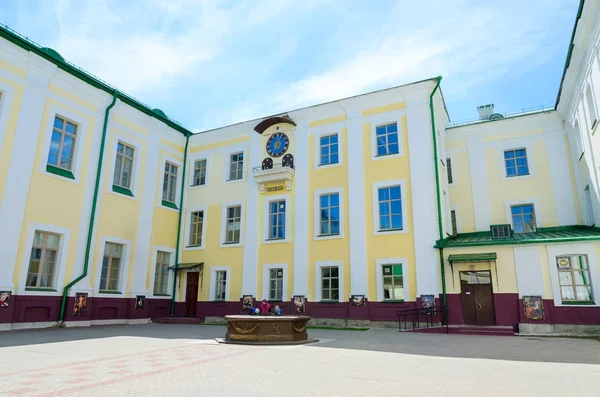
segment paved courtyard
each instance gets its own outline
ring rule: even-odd
[[[57,329],[0,333],[0,354],[3,370],[0,374],[0,396],[133,396],[137,397],[170,396],[182,397],[191,396],[311,396],[468,396],[600,396],[600,341],[585,339],[465,336],[399,333],[395,330],[345,331],[311,330],[309,335],[320,339],[319,343],[300,346],[261,347],[216,344],[214,338],[223,336],[226,328],[219,326],[149,324],[136,326],[112,326],[77,329]]]

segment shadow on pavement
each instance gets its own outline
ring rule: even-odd
[[[401,333],[392,329],[374,329],[367,331],[316,330],[309,330],[310,337],[321,339],[317,344],[303,346],[303,348],[314,349],[321,348],[346,349],[443,357],[492,359],[518,361],[595,364],[600,364],[600,342],[590,339],[486,336]],[[210,339],[224,337],[226,327],[220,326],[157,324],[129,325],[99,326],[81,328],[59,328],[39,330],[0,332],[0,348],[117,337],[133,337],[167,339]]]

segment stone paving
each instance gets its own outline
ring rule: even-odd
[[[0,333],[0,356],[3,366],[0,376],[0,396],[100,396],[104,397],[119,396],[151,397],[158,396],[261,396],[388,396],[399,395],[422,396],[561,396],[600,397],[600,342],[587,339],[499,337],[399,333],[395,330],[379,329],[365,332],[310,330],[309,335],[320,339],[319,343],[309,345],[263,347],[216,344],[214,338],[223,336],[226,328],[217,326],[149,324],[145,325],[96,327],[81,329],[60,329]]]

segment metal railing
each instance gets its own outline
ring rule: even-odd
[[[265,165],[264,165],[256,167],[253,167],[253,172],[257,172],[274,169],[283,168],[287,168],[294,169],[294,167],[295,166],[286,164],[280,163],[275,163],[269,166]]]
[[[447,306],[441,305],[428,308],[418,308],[402,310],[396,312],[398,319],[398,325],[399,331],[404,331],[421,328],[430,328],[439,323],[444,327],[447,327],[447,322],[448,310]],[[412,328],[408,328],[408,324],[412,324]]]

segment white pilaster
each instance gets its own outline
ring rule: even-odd
[[[136,248],[134,256],[131,297],[138,295],[143,295],[147,296],[151,295],[146,287],[148,266],[152,266],[152,273],[154,270],[155,263],[150,263],[151,255],[151,245],[153,218],[156,201],[156,191],[158,180],[156,176],[156,172],[159,168],[160,154],[160,140],[162,133],[156,126],[163,123],[151,118],[150,126],[151,125],[146,154],[146,164],[142,165],[144,172],[143,187],[139,200],[141,200],[140,219],[138,227]],[[189,163],[186,172],[190,171]],[[185,206],[179,210],[184,211]],[[186,220],[182,216],[182,221]]]
[[[409,103],[406,109],[408,141],[408,150],[410,161],[410,177],[412,212],[412,227],[414,239],[415,257],[416,264],[417,296],[426,295],[432,295],[437,296],[439,289],[438,279],[439,273],[436,253],[436,249],[433,248],[435,241],[439,239],[437,201],[434,162],[434,150],[431,126],[431,117],[428,103],[424,102],[413,105]],[[441,191],[439,198],[443,199]]]
[[[309,203],[311,199],[309,192],[309,182],[308,178],[309,168],[308,160],[309,156],[309,133],[307,120],[296,120],[297,124],[295,135],[295,178],[294,241],[294,260],[293,283],[293,295],[303,295],[308,296],[308,275],[309,217]]]
[[[246,159],[247,179],[247,194],[244,212],[245,220],[243,223],[245,225],[244,236],[244,252],[243,263],[242,286],[242,295],[251,295],[256,297],[257,291],[258,246],[258,240],[259,232],[258,228],[259,222],[258,216],[259,194],[259,190],[252,171],[253,167],[259,165],[261,161],[260,156],[260,134],[252,132],[250,143],[250,148]]]
[[[359,108],[348,111],[346,124],[347,128],[348,170],[349,231],[350,257],[350,295],[365,295],[368,299],[367,247],[366,238],[367,227],[365,213],[364,153],[363,142],[363,121]]]
[[[563,133],[553,133],[552,135],[548,135],[546,141],[547,146],[551,179],[552,179],[552,187],[557,214],[557,222],[559,226],[564,226],[577,224],[577,217],[575,209],[575,202],[574,193],[572,190],[570,167],[568,160],[568,155]]]
[[[533,296],[540,296],[547,298],[544,293],[544,284],[542,272],[542,267],[541,246],[536,246],[518,247],[518,246],[514,248],[514,258],[516,267],[516,271],[518,290],[520,297],[532,295]]]
[[[7,175],[5,189],[0,207],[0,255],[4,264],[0,268],[0,289],[15,292],[13,281],[13,273],[18,251],[22,226],[37,146],[42,117],[44,112],[45,99],[48,92],[48,83],[56,70],[56,66],[32,54],[29,54],[28,71],[28,77],[25,83],[21,106],[16,128]]]

